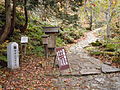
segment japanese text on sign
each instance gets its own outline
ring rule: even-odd
[[[67,58],[65,51],[65,49],[63,48],[56,48],[57,57],[60,69],[60,70],[64,70],[69,68],[69,64]]]

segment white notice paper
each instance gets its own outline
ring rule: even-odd
[[[28,43],[28,37],[24,36],[22,37],[21,38],[21,43]]]

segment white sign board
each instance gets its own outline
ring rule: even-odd
[[[16,42],[12,42],[8,44],[7,49],[7,59],[8,63],[7,61],[8,67],[8,68],[13,69],[19,68],[19,51],[18,44]]]
[[[21,43],[28,43],[28,37],[24,36],[22,37],[21,38]]]
[[[60,70],[64,70],[69,68],[69,64],[67,58],[65,51],[65,49],[63,48],[56,48],[57,57]]]

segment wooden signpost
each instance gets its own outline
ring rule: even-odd
[[[42,42],[44,46],[44,51],[45,49],[44,54],[45,52],[45,58],[48,58],[48,39],[49,35],[42,35]]]
[[[56,48],[56,52],[57,56],[56,56],[58,61],[59,69],[62,70],[68,69],[69,67],[68,59],[67,58],[66,53],[64,48]]]
[[[21,53],[21,58],[26,54],[26,50],[28,41],[28,37],[26,36],[22,36],[21,39],[21,45],[20,49]]]
[[[49,56],[54,57],[54,61],[53,68],[54,66],[57,58],[58,61],[57,62],[59,66],[60,72],[61,74],[61,70],[64,70],[69,68],[69,64],[67,58],[66,53],[64,48],[56,48],[56,37],[59,32],[59,29],[61,28],[57,27],[43,27],[43,31],[46,35],[50,35],[48,36],[50,37],[42,36],[43,41],[42,39],[44,45],[46,45],[45,52],[46,50],[45,54],[46,52],[45,56],[48,57]]]

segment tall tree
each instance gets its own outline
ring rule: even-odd
[[[34,10],[39,4],[39,0],[25,0],[20,2],[24,3],[23,4],[24,8],[23,10],[24,10],[25,21],[25,25],[24,23],[23,27],[20,28],[21,33],[22,32],[25,32],[27,28],[28,24],[29,17],[28,12],[28,10]]]
[[[11,26],[9,35],[12,35],[14,31],[16,18],[16,0],[12,0],[13,2],[12,13]]]
[[[27,0],[24,0],[24,12],[25,18],[25,22],[24,26],[20,29],[21,32],[25,32],[27,28],[28,24],[28,18],[27,5]]]
[[[6,17],[5,26],[2,31],[3,31],[0,36],[0,43],[1,43],[7,38],[10,31],[11,21],[11,9],[10,0],[5,0],[5,7]]]
[[[93,14],[95,5],[93,1],[91,0],[86,0],[84,4],[85,6],[85,10],[88,22],[89,22],[89,30],[92,30],[93,24],[92,26],[93,22]]]
[[[111,8],[112,2],[111,0],[108,0],[109,5],[106,13],[107,26],[106,32],[108,39],[110,36],[110,27],[111,15],[111,10],[110,12]]]
[[[116,11],[115,8],[117,1],[118,0],[108,0],[108,7],[105,13],[106,15],[107,26],[106,33],[108,39],[109,39],[111,35],[111,30],[110,32],[111,28],[111,24],[110,26],[113,16],[113,13],[114,15]]]

